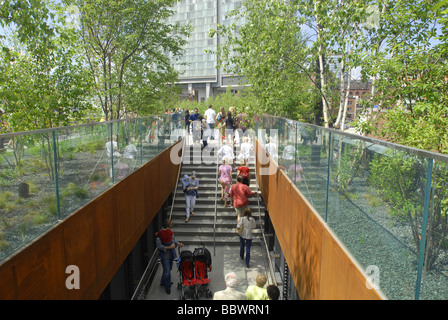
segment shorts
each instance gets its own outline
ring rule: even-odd
[[[244,210],[248,207],[246,206],[242,207],[239,208],[235,207],[235,210],[238,216],[239,215],[241,217],[242,217]]]

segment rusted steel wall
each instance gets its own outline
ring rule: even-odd
[[[170,153],[175,144],[92,201],[64,220],[26,247],[0,265],[0,299],[98,299],[119,268],[175,187],[179,164],[173,164],[170,159]],[[71,273],[66,273],[66,268],[71,265],[79,267],[80,289],[67,289],[66,282]]]
[[[261,153],[268,157],[262,145],[257,142],[256,146],[257,156],[257,167],[256,165],[258,183],[267,207],[270,217],[300,298],[306,300],[334,299],[339,300],[380,300],[385,298],[382,294],[373,289],[369,289],[366,285],[366,275],[352,258],[350,254],[331,231],[323,220],[292,182],[273,162],[259,161]]]

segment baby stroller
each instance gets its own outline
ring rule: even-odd
[[[181,252],[179,247],[179,257],[177,261],[177,265],[179,274],[179,279],[178,288],[181,289],[181,294],[180,299],[185,301],[187,293],[191,293],[195,299],[197,295],[196,290],[196,282],[194,268],[194,258],[192,252],[188,250],[185,250]]]
[[[211,255],[208,249],[206,249],[204,245],[203,247],[195,249],[193,253],[194,259],[194,266],[196,281],[196,294],[195,298],[198,299],[201,293],[205,293],[207,298],[212,298],[212,293],[209,289],[210,278],[208,278],[208,274],[212,269],[212,264]]]

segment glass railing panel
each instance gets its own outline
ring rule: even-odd
[[[113,129],[113,136],[116,137],[118,148],[116,155],[114,158],[114,182],[121,181],[134,171],[137,166],[139,153],[137,148],[139,137],[138,132],[136,136],[136,126],[134,121],[132,119],[128,120],[123,120],[112,123]]]
[[[422,285],[419,298],[423,300],[448,300],[448,261],[447,257],[448,249],[448,162],[444,162],[435,160],[433,167],[431,185],[430,204],[428,208],[428,221],[427,226],[425,255],[423,256]]]
[[[7,257],[46,231],[56,223],[71,214],[140,167],[148,162],[183,136],[182,127],[184,118],[180,116],[173,120],[172,114],[138,118],[36,131],[25,133],[2,135],[3,149],[0,145],[0,261]]]
[[[0,260],[13,253],[56,224],[58,220],[58,210],[55,184],[54,163],[54,148],[52,131],[46,130],[37,132],[10,136],[2,135],[5,139],[5,148],[0,151]]]
[[[300,123],[296,123],[296,155],[294,161],[289,168],[289,174],[295,184],[321,216],[325,217],[326,197],[326,188],[328,167],[326,141],[326,137],[319,128],[312,126],[308,126]]]
[[[160,144],[163,144],[163,141],[159,139],[159,134],[162,132],[159,129],[159,125],[160,125],[158,116],[149,116],[151,117],[144,118],[141,124],[143,128],[144,134],[142,144],[142,148],[141,152],[143,161],[145,163],[149,161],[155,157],[159,152],[160,148]]]
[[[417,274],[418,246],[417,238],[421,231],[424,195],[426,180],[427,159],[408,153],[346,136],[336,134],[332,148],[331,173],[331,182],[329,190],[328,224],[363,268],[372,278],[387,297],[391,299],[414,299]]]
[[[62,216],[66,217],[103,192],[112,185],[113,181],[111,166],[111,156],[109,151],[110,137],[108,123],[98,123],[90,125],[60,128],[56,130],[58,153],[58,181],[60,205]]]

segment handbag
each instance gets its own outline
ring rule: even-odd
[[[237,226],[236,228],[236,232],[241,236],[243,232],[244,226],[243,228],[244,224],[243,222],[242,222],[240,227]]]

